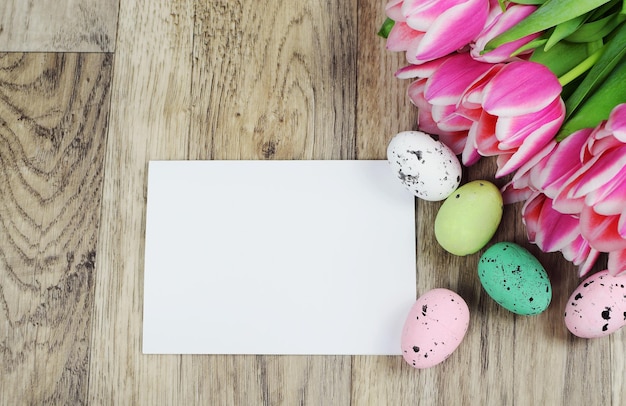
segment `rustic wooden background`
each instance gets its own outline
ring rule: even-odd
[[[384,159],[387,141],[399,131],[415,128],[416,113],[405,97],[406,82],[395,79],[392,73],[404,63],[401,55],[388,53],[375,33],[384,19],[384,0],[312,0],[307,2],[234,0],[0,0],[0,68],[0,405],[157,405],[419,405],[441,404],[520,405],[626,405],[625,331],[602,339],[580,340],[567,333],[562,318],[564,303],[578,282],[575,269],[557,254],[540,256],[555,286],[553,303],[545,313],[535,317],[518,317],[501,309],[482,292],[475,271],[478,255],[461,258],[448,255],[433,241],[433,222],[438,203],[417,203],[418,293],[440,286],[458,291],[469,303],[472,319],[468,335],[456,353],[441,366],[423,371],[413,370],[399,357],[341,356],[147,356],[141,355],[143,263],[147,162],[151,159]],[[510,206],[495,240],[515,241],[540,254],[525,242],[518,206]],[[492,178],[493,161],[486,160],[466,171],[465,179]]]

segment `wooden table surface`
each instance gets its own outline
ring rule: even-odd
[[[626,405],[625,332],[601,339],[581,340],[569,334],[563,324],[564,303],[579,282],[574,267],[557,254],[542,255],[526,242],[519,205],[507,207],[496,241],[518,241],[540,257],[551,278],[554,290],[553,302],[546,312],[536,317],[519,317],[500,308],[482,291],[476,275],[478,254],[461,258],[446,254],[433,239],[433,222],[439,203],[417,202],[417,292],[443,286],[459,292],[469,304],[472,318],[468,334],[459,349],[443,365],[427,370],[414,370],[398,356],[147,356],[141,354],[143,273],[147,162],[151,159],[384,159],[387,142],[396,132],[416,128],[416,113],[404,94],[408,83],[392,77],[404,57],[385,51],[384,41],[375,35],[384,17],[384,0],[313,0],[304,2],[235,0],[63,0],[47,1],[1,0],[0,5],[0,52],[0,99],[0,405],[101,405],[419,405],[441,404],[512,405]],[[464,172],[464,179],[493,179],[494,161],[486,159]]]

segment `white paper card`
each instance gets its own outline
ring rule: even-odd
[[[143,352],[149,354],[265,354],[400,355],[400,336],[405,317],[416,298],[414,198],[397,182],[385,161],[153,161],[149,163],[144,286]]]

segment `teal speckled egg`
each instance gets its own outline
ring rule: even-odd
[[[515,243],[507,242],[501,242],[495,244],[485,251],[478,262],[478,275],[482,285],[489,296],[503,307],[512,312],[521,315],[536,315],[546,310],[551,301],[552,295],[551,283],[545,270],[539,261],[528,251]]]

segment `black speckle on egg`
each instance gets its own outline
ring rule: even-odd
[[[608,330],[608,323],[604,325],[603,324],[602,330],[603,332]]]
[[[455,198],[458,199],[460,198],[460,194],[456,194]]]
[[[581,293],[578,293],[575,297],[575,298],[573,299],[578,300],[582,299],[583,295],[582,297]]]
[[[427,310],[428,310],[428,306],[426,304],[422,306],[422,315],[425,316],[426,316]]]
[[[532,298],[531,296],[528,300],[530,301],[528,302],[533,302],[534,300],[533,296]]]
[[[624,313],[624,321],[626,321],[626,310]]]
[[[605,320],[610,320],[610,313],[612,309],[610,307],[606,307],[601,313],[601,317]]]
[[[418,346],[414,346],[412,347],[414,352],[416,353],[420,351],[420,348]]]

